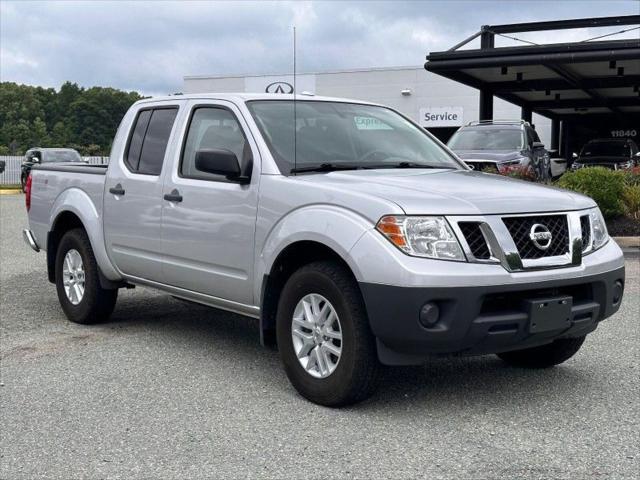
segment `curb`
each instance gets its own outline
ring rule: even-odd
[[[10,189],[0,189],[0,195],[9,195],[18,194],[22,193],[21,189],[17,188],[13,189],[14,188]]]
[[[629,237],[613,237],[614,241],[622,248],[640,248],[640,237],[636,236],[631,236]]]

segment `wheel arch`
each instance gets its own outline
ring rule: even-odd
[[[88,237],[99,268],[101,281],[104,288],[114,288],[114,282],[120,282],[122,278],[112,265],[107,255],[103,238],[102,219],[91,197],[85,192],[77,188],[72,188],[64,191],[57,197],[51,210],[49,225],[50,229],[47,235],[47,258],[48,276],[50,281],[55,281],[55,259],[59,242],[63,235],[72,228],[83,228]]]
[[[362,273],[351,253],[351,249],[366,232],[373,228],[373,222],[365,217],[361,213],[332,204],[312,204],[298,208],[279,218],[265,236],[264,240],[256,253],[254,297],[261,307],[261,340],[263,344],[271,344],[275,315],[279,294],[288,276],[296,269],[307,263],[322,259],[333,259],[344,265],[357,281],[362,279]]]
[[[260,303],[261,307],[260,324],[260,340],[263,345],[276,345],[275,331],[277,308],[281,293],[288,278],[297,270],[303,266],[317,261],[326,260],[334,261],[342,265],[353,277],[357,283],[357,278],[349,263],[335,250],[326,244],[316,240],[299,240],[289,244],[279,252],[268,273],[264,273]]]

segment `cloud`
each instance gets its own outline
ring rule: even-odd
[[[180,91],[184,75],[211,74],[276,73],[292,70],[292,25],[297,26],[299,71],[307,71],[403,65],[421,65],[427,52],[448,48],[477,30],[480,25],[576,17],[576,1],[485,2],[481,1],[350,2],[131,2],[109,1],[39,2],[3,0],[0,4],[0,78],[5,81],[57,87],[68,80],[87,86],[100,85],[157,94]],[[638,1],[580,1],[580,16],[620,15],[638,13]],[[602,32],[586,30],[560,33],[554,39],[582,39]],[[526,36],[522,38],[545,39],[541,34]],[[498,44],[511,42],[502,38]]]

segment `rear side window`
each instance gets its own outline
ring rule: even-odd
[[[152,110],[145,110],[140,112],[137,118],[136,123],[131,136],[127,153],[125,160],[130,170],[137,172],[141,149],[147,127],[151,116]]]
[[[174,108],[159,108],[141,111],[138,116],[130,139],[125,160],[129,169],[136,173],[152,175],[160,175],[167,145],[178,109]]]

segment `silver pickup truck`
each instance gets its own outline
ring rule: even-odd
[[[141,100],[127,112],[115,136],[108,167],[66,164],[35,165],[26,185],[29,226],[23,236],[34,251],[46,250],[48,277],[56,286],[60,304],[70,321],[87,324],[107,320],[114,309],[119,288],[145,284],[186,300],[257,318],[263,344],[277,344],[286,373],[296,389],[305,397],[322,405],[339,406],[362,400],[373,392],[381,365],[416,365],[437,354],[496,354],[508,364],[540,369],[564,362],[579,350],[587,334],[620,308],[625,275],[622,251],[609,237],[601,214],[592,199],[570,192],[473,171],[430,134],[391,108],[360,102],[309,96],[208,94]]]

